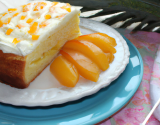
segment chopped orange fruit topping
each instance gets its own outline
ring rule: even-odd
[[[34,11],[38,11],[38,7],[37,9],[35,6]]]
[[[18,15],[20,13],[16,13],[12,16],[14,17]]]
[[[12,18],[8,18],[8,25],[10,23],[11,19]]]
[[[51,15],[47,14],[45,15],[45,19],[50,19],[51,17]]]
[[[71,8],[68,8],[64,6],[60,8],[67,10],[69,12],[71,12]]]
[[[63,18],[66,14],[63,14],[59,16],[57,16],[55,17],[60,19]]]
[[[21,24],[19,24],[15,26],[18,27],[20,29],[25,26]]]
[[[52,6],[49,8],[49,12],[54,13],[55,11],[55,6],[60,2],[52,2]]]
[[[37,2],[39,3],[35,6],[34,11],[37,11],[44,8],[45,5],[46,7],[47,3],[43,2]]]
[[[33,22],[34,19],[30,18],[25,22],[29,23]]]
[[[38,20],[41,16],[41,13],[40,12],[36,12],[35,14],[34,12],[34,16],[38,18]]]
[[[30,28],[31,29],[27,32],[31,34],[36,32],[38,24],[37,22],[34,22]]]
[[[23,15],[22,15],[21,18],[21,20],[23,20],[27,17]]]
[[[41,4],[45,6],[48,4],[44,2],[38,2]]]
[[[21,28],[21,27],[19,24],[15,26],[18,27],[20,30]]]
[[[23,10],[21,11],[25,12],[29,11],[29,9],[27,5],[22,5]]]
[[[53,5],[51,6],[54,6],[58,4],[60,2],[52,2]]]
[[[71,12],[71,8],[70,4],[67,3],[67,5],[60,7],[63,9],[65,9],[69,12]]]
[[[3,24],[9,24],[11,20],[11,18],[8,18],[8,21],[5,23]]]
[[[64,8],[69,12],[71,12],[71,8]]]
[[[17,11],[17,9],[15,8],[8,8],[8,11]]]
[[[26,4],[29,5],[31,5],[31,3]],[[36,4],[35,2],[34,5]]]
[[[46,27],[48,25],[47,21],[43,21],[40,25],[39,23],[39,27],[42,28]]]
[[[32,40],[38,40],[39,36],[40,35],[32,35]]]
[[[6,33],[6,35],[10,35],[13,30],[14,29],[9,28]]]
[[[4,26],[3,25],[3,23],[0,19],[0,27]]]
[[[1,16],[5,16],[7,13],[6,12]]]
[[[14,11],[18,11],[17,10],[16,8],[8,8],[8,10],[10,13]]]
[[[12,43],[16,44],[20,42],[21,41],[16,39],[18,38],[14,38]]]
[[[54,5],[49,8],[49,12],[54,13],[55,12],[55,8]]]
[[[22,9],[23,8],[27,5],[21,5]]]
[[[40,6],[40,9],[43,9],[43,6]]]

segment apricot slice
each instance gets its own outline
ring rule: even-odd
[[[114,55],[111,53],[105,53],[105,54],[109,60],[109,63],[112,63],[114,59]]]
[[[99,68],[104,71],[108,69],[109,67],[109,62],[107,57],[101,49],[92,43],[91,42],[83,41],[73,40],[68,41],[65,45],[64,45],[62,49],[64,50],[65,49],[70,49],[81,52],[83,54],[89,58],[98,65]]]
[[[77,83],[79,79],[79,74],[77,70],[73,64],[68,61],[62,56],[58,56],[52,63],[50,67],[50,70],[51,72],[62,85],[69,87],[74,87]]]
[[[116,53],[116,49],[114,47],[117,45],[115,39],[103,33],[95,33],[91,34],[79,36],[78,38],[75,39],[81,41],[86,41],[91,42],[97,46],[101,49],[102,49],[102,51],[106,53],[110,52],[111,53]]]
[[[106,38],[104,38],[106,41],[107,42],[111,43],[114,47],[117,45],[116,40],[112,37],[111,37],[104,33],[95,33],[91,35],[100,35]],[[107,39],[108,39],[109,40],[107,40]]]
[[[88,58],[81,53],[73,50],[64,49],[66,50],[60,50],[60,53],[69,61],[73,64],[74,64],[78,71],[80,75],[87,79],[92,81],[97,82],[99,77],[100,71],[99,67],[93,62]]]

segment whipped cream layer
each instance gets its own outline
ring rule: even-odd
[[[17,8],[9,8],[8,11],[0,15],[0,50],[2,50],[4,54],[5,53],[11,53],[22,56],[25,56],[32,52],[40,43],[43,40],[48,36],[51,35],[51,32],[54,31],[56,32],[56,28],[60,27],[74,15],[80,13],[80,11],[75,8],[70,6],[68,3],[64,3],[54,2],[45,1],[43,2],[34,2],[23,5]]]

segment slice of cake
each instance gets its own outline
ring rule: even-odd
[[[18,88],[26,88],[30,83],[32,81],[42,72],[44,68],[48,66],[58,53],[61,48],[65,43],[67,41],[75,38],[79,36],[80,32],[79,27],[79,17],[80,11],[72,7],[68,4],[64,3],[52,2],[46,1],[48,2],[35,2],[24,5],[17,8],[12,8],[8,9],[8,12],[2,14],[0,18],[0,81],[2,82]]]

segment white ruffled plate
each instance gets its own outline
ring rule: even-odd
[[[0,102],[20,106],[45,106],[57,104],[61,104],[66,102],[76,100],[81,98],[95,93],[101,89],[107,86],[114,80],[119,77],[119,76],[124,70],[129,61],[129,55],[130,55],[128,47],[125,40],[123,38],[117,31],[110,27],[104,24],[93,21],[86,19],[81,19],[80,26],[80,27],[82,34],[88,34],[96,32],[100,32],[105,33],[112,37],[116,39],[117,44],[116,48],[117,52],[115,55],[115,57],[114,61],[110,64],[110,68],[107,70],[101,73],[98,82],[93,82],[85,79],[81,77],[76,87],[72,88],[68,88],[61,85],[59,83],[55,78],[50,72],[49,70],[49,66],[32,82],[28,88],[24,89],[19,89],[11,87],[2,83],[0,83]]]

